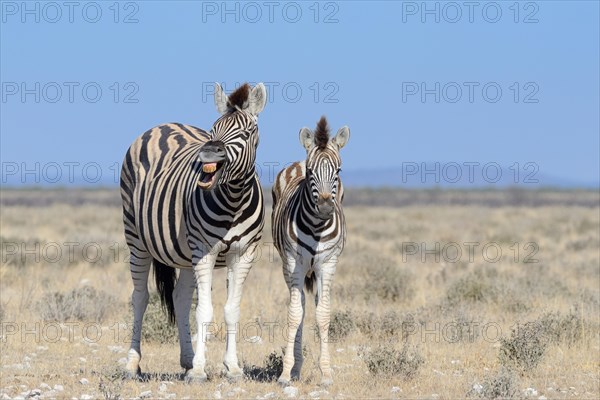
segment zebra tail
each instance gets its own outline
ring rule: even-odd
[[[155,280],[162,306],[168,316],[170,325],[174,325],[176,320],[174,302],[173,297],[173,293],[176,281],[176,269],[160,262],[155,259],[153,260]]]
[[[305,278],[305,286],[308,293],[313,293],[316,280],[316,275],[314,272],[310,272]]]

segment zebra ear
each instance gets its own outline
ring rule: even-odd
[[[264,109],[267,99],[267,93],[265,87],[263,83],[258,83],[252,90],[248,98],[248,103],[247,107],[248,111],[254,115],[258,115]]]
[[[350,131],[348,126],[343,126],[345,127],[340,128],[337,133],[334,139],[334,141],[337,145],[339,150],[340,149],[345,146],[345,145],[348,141],[350,137]]]
[[[304,148],[308,151],[312,149],[313,146],[314,148],[314,134],[309,128],[305,127],[304,127],[299,131],[299,136],[300,142]]]
[[[227,96],[224,92],[220,84],[216,82],[215,81],[214,99],[215,105],[217,109],[217,110],[221,115],[225,114],[228,110],[228,98]]]

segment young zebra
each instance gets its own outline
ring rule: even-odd
[[[236,379],[242,376],[236,352],[236,325],[240,319],[239,310],[243,284],[250,269],[256,246],[261,237],[264,220],[262,189],[255,171],[255,158],[259,137],[257,118],[267,102],[265,86],[261,83],[252,89],[246,83],[227,98],[219,84],[215,84],[215,104],[221,115],[209,132],[190,126],[174,123],[158,126],[148,131],[135,140],[126,154],[121,173],[121,191],[126,240],[131,252],[130,267],[134,288],[132,298],[134,317],[133,333],[126,369],[130,377],[140,376],[140,348],[142,321],[149,299],[148,280],[150,269],[154,265],[156,282],[163,306],[167,309],[171,323],[177,321],[180,345],[180,364],[186,371],[186,382],[205,381],[205,346],[208,328],[213,316],[211,285],[213,268],[227,267],[227,299],[224,312],[227,329],[226,351],[224,361],[228,377]],[[189,316],[194,288],[198,293],[197,318],[198,336],[195,356],[190,335]],[[180,269],[178,279],[175,268]]]
[[[315,132],[305,127],[300,130],[300,141],[307,151],[306,161],[295,163],[278,174],[272,191],[273,199],[272,230],[275,245],[283,261],[283,272],[290,294],[287,347],[284,358],[283,372],[279,378],[279,384],[288,385],[291,379],[299,379],[303,360],[302,349],[302,331],[305,305],[304,284],[310,293],[316,285],[316,315],[321,345],[320,364],[323,385],[332,384],[332,377],[328,347],[328,329],[330,321],[330,289],[336,268],[337,258],[342,252],[345,241],[345,222],[342,208],[343,188],[339,176],[341,162],[339,151],[349,140],[350,130],[345,126],[330,140],[326,117],[321,117]]]

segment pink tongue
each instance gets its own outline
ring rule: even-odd
[[[204,165],[208,166],[212,166],[216,168],[217,164],[216,162],[212,163],[205,163]]]

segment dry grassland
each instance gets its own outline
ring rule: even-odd
[[[360,192],[346,207],[348,238],[335,279],[332,302],[332,359],[335,383],[327,388],[319,388],[318,351],[313,302],[308,301],[305,328],[305,361],[301,380],[285,392],[272,379],[280,367],[288,298],[279,259],[271,243],[268,217],[261,254],[246,282],[241,311],[239,356],[248,377],[234,384],[221,377],[224,350],[223,309],[225,298],[225,273],[221,269],[214,274],[213,296],[215,323],[208,349],[209,381],[201,385],[187,385],[182,381],[176,333],[153,298],[145,320],[141,367],[148,377],[147,381],[122,381],[120,373],[128,347],[131,285],[117,193],[109,190],[84,192],[4,191],[2,199],[0,286],[1,352],[0,397],[81,398],[286,398],[427,398],[599,398],[600,338],[600,211],[597,192],[518,194],[548,200],[532,205],[509,202],[505,192],[437,194],[439,201],[388,204],[402,195],[392,191]],[[469,201],[469,196],[479,196],[483,201]]]

